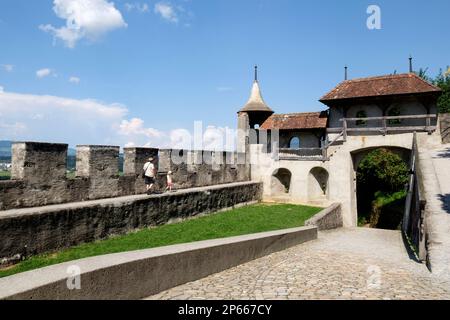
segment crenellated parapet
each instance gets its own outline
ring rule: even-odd
[[[156,157],[158,171],[156,185],[157,190],[162,191],[166,186],[166,176],[168,171],[172,171],[175,188],[180,189],[246,181],[250,181],[250,172],[245,153],[222,152],[216,151],[164,149],[148,148],[124,148],[123,153],[124,160],[123,175],[119,171],[120,146],[78,145],[76,149],[76,173],[75,178],[67,178],[67,159],[68,145],[36,142],[15,142],[12,147],[12,175],[10,181],[0,181],[0,210],[98,199],[146,193],[146,189],[142,177],[142,168],[150,157]]]

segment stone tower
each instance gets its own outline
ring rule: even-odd
[[[258,129],[267,118],[268,118],[275,112],[264,102],[259,85],[257,73],[257,66],[255,66],[255,79],[252,88],[250,97],[248,101],[242,109],[238,113],[238,142],[237,144],[238,152],[246,152],[246,147],[249,141],[249,129]]]

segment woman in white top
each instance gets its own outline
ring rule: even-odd
[[[144,174],[144,181],[146,185],[147,193],[147,194],[151,194],[153,186],[154,186],[156,173],[156,168],[154,163],[155,159],[151,156],[146,163],[145,163],[143,168]]]

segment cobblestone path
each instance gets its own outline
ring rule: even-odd
[[[319,233],[319,239],[264,257],[194,282],[179,286],[150,297],[148,299],[272,299],[450,299],[450,281],[431,274],[424,264],[419,263],[409,257],[404,245],[400,232],[374,229],[352,228]]]

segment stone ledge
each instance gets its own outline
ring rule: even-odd
[[[320,231],[325,230],[329,230],[338,228],[343,227],[343,220],[341,208],[341,203],[335,203],[320,212],[305,222],[305,225],[310,226],[317,226]]]
[[[317,239],[317,227],[302,227],[220,239],[210,240],[144,250],[121,253],[82,259],[31,271],[0,279],[0,299],[140,299],[182,284],[200,279],[207,276],[264,256],[308,241]],[[68,267],[76,265],[81,271],[81,290],[71,290],[67,289]]]

